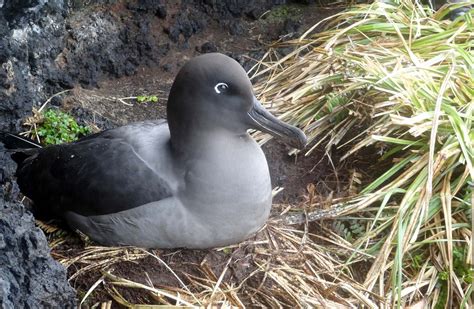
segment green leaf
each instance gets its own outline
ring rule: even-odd
[[[145,96],[137,96],[136,100],[138,101],[136,102],[142,103],[146,101],[147,101],[147,97]]]
[[[69,115],[58,110],[50,109],[43,113],[43,122],[39,126],[37,130],[37,134],[43,141],[46,145],[75,141],[82,135],[90,134],[90,128],[80,125]]]

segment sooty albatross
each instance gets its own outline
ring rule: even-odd
[[[78,230],[103,245],[131,245],[153,248],[205,248],[229,245],[243,240],[258,230],[267,220],[271,206],[271,185],[267,161],[260,147],[246,131],[251,128],[266,132],[297,148],[302,148],[306,143],[306,138],[302,131],[279,120],[266,111],[254,96],[251,83],[242,67],[234,60],[222,54],[212,53],[199,56],[186,63],[177,76],[171,88],[167,109],[168,121],[160,120],[135,123],[91,135],[72,143],[38,148],[14,149],[13,157],[18,164],[17,180],[22,192],[34,201],[36,213],[65,220],[73,230]],[[4,136],[5,146],[15,148],[12,135]]]

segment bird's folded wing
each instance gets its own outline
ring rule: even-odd
[[[65,211],[72,211],[85,216],[110,214],[134,208],[144,204],[171,196],[171,191],[167,183],[135,151],[132,146],[123,139],[104,134],[96,136],[92,139],[85,139],[76,143],[54,146],[41,149],[21,164],[17,172],[18,182],[22,191],[35,201],[36,211],[49,216],[60,217]]]

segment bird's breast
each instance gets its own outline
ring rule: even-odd
[[[220,145],[208,145],[207,151],[202,155],[195,159],[188,166],[185,177],[185,186],[186,194],[201,205],[206,205],[220,203],[224,206],[229,207],[233,206],[238,209],[259,207],[259,205],[268,205],[271,201],[271,184],[267,161],[260,147],[250,138],[250,137],[232,141],[221,141]]]

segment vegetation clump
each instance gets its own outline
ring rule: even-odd
[[[300,16],[302,15],[302,10],[303,10],[301,6],[293,4],[288,5],[288,4],[280,5],[271,10],[267,13],[263,15],[264,20],[268,21],[269,22],[277,22],[284,21],[287,19],[296,19]]]
[[[158,97],[155,95],[139,95],[141,96],[137,96],[136,99],[138,103],[147,103],[145,102],[157,103],[158,101]]]
[[[382,307],[389,306],[401,307],[421,303],[429,307],[472,307],[472,220],[474,172],[474,89],[473,74],[474,62],[473,43],[474,23],[471,11],[451,21],[446,18],[452,11],[469,3],[447,4],[436,12],[416,1],[401,0],[397,1],[378,1],[353,7],[326,20],[325,31],[311,35],[317,24],[297,40],[282,43],[283,47],[294,46],[294,51],[281,59],[270,50],[265,60],[258,64],[256,76],[268,76],[256,90],[284,120],[303,128],[312,144],[307,154],[323,144],[329,154],[334,147],[348,149],[342,160],[364,148],[371,147],[379,162],[391,161],[391,166],[378,178],[344,202],[335,203],[327,212],[340,216],[352,214],[344,220],[365,220],[364,233],[350,233],[351,239],[345,246],[351,248],[340,274],[355,279],[358,262],[368,262],[372,265],[352,294],[359,299],[361,293]],[[350,234],[344,229],[342,234]]]
[[[55,109],[48,109],[42,114],[41,119],[36,130],[37,137],[43,144],[48,145],[66,143],[75,141],[80,137],[92,133],[89,127],[78,124],[75,119],[66,113]]]

